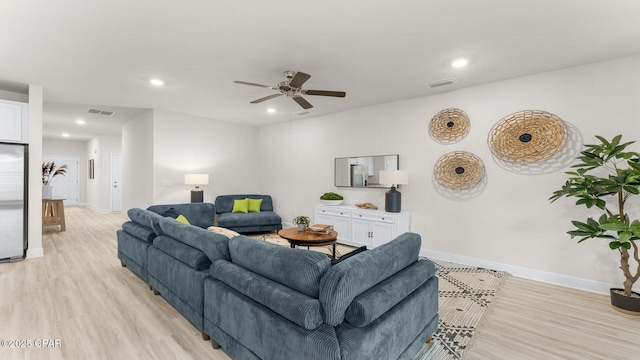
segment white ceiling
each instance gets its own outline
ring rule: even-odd
[[[45,101],[44,136],[59,136],[60,131],[68,131],[73,139],[87,139],[94,135],[118,130],[121,123],[140,113],[141,109],[155,108],[256,126],[298,118],[302,109],[290,99],[281,97],[255,105],[248,102],[275,93],[269,89],[233,84],[234,79],[274,86],[283,79],[283,70],[298,70],[312,75],[303,88],[347,91],[347,98],[306,97],[314,106],[305,117],[316,116],[401,99],[417,97],[505,79],[632,55],[640,54],[640,1],[636,0],[510,0],[398,0],[394,1],[334,0],[307,2],[289,0],[187,1],[149,0],[2,0],[0,14],[0,84],[38,84],[44,87]],[[88,117],[85,110],[89,107],[115,109],[117,117]],[[431,90],[422,84],[451,77],[458,79],[455,84]],[[449,62],[460,56],[469,57],[470,65],[462,69],[453,69]],[[147,80],[158,76],[166,81],[164,88],[152,87]],[[83,128],[72,123],[82,117],[89,122]],[[275,107],[278,113],[266,114],[266,107]],[[92,123],[112,126],[94,128]]]

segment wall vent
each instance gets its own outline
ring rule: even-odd
[[[426,83],[423,85],[430,87],[430,88],[434,88],[438,87],[452,84],[456,82],[456,79],[454,78],[446,78],[448,79],[444,79],[432,82]]]
[[[93,114],[100,115],[111,116],[116,112],[110,111],[101,110],[89,108],[87,111],[88,113]]]

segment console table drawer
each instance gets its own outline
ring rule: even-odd
[[[333,209],[319,209],[316,211],[320,214],[322,214],[330,216],[347,217],[347,218],[351,217],[351,212],[347,210]]]
[[[376,213],[358,212],[354,212],[352,216],[353,216],[354,219],[361,219],[365,220],[382,222],[389,223],[395,223],[396,221],[396,217],[392,215],[382,214]]]

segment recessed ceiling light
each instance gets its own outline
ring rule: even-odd
[[[276,111],[276,109],[272,108],[268,108],[267,111],[269,113],[275,113]]]
[[[81,119],[79,119],[75,121],[75,123],[81,125],[85,124],[85,121]]]
[[[65,133],[67,132],[63,133],[60,135],[63,137],[69,137],[70,136],[69,133]]]
[[[154,78],[155,79],[150,79],[149,82],[153,85],[157,86],[161,86],[164,85],[164,81],[160,79]]]
[[[462,58],[454,60],[451,64],[451,66],[457,68],[466,67],[464,66],[468,65],[468,59]]]

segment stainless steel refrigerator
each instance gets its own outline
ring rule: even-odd
[[[22,144],[4,143],[0,142],[0,262],[19,260],[25,258],[27,245],[27,226],[28,216],[27,212],[28,166],[28,145]]]

